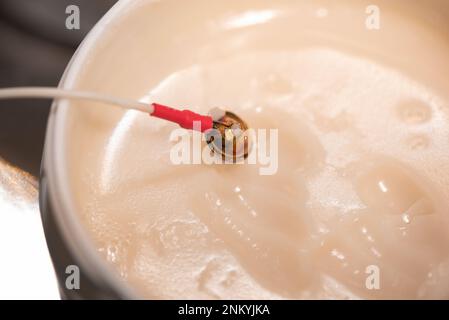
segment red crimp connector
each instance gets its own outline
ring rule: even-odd
[[[201,132],[205,132],[213,127],[213,121],[212,117],[198,114],[189,110],[178,110],[161,104],[153,103],[154,110],[151,116],[167,120],[179,124],[182,128],[195,130],[194,122],[199,122],[200,124],[199,128]]]

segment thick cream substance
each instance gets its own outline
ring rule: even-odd
[[[81,218],[93,239],[100,254],[115,268],[122,278],[147,297],[192,299],[363,298],[449,298],[449,101],[434,90],[432,83],[422,83],[397,66],[387,65],[370,57],[324,47],[312,47],[295,50],[249,51],[194,65],[175,72],[148,91],[143,100],[192,107],[204,112],[213,107],[224,107],[242,117],[251,128],[279,129],[279,164],[277,174],[261,177],[257,165],[172,165],[169,155],[174,143],[167,139],[175,126],[133,111],[127,112],[108,124],[90,125],[89,138],[83,141],[85,153],[73,161],[72,186],[79,204]],[[380,276],[379,288],[373,288],[366,282],[375,268]],[[90,118],[95,117],[95,111],[89,110]]]

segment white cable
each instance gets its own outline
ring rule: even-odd
[[[15,88],[0,88],[0,99],[12,99],[29,98],[74,99],[95,101],[107,104],[119,106],[128,109],[132,109],[152,114],[155,108],[151,104],[147,104],[136,101],[118,98],[107,95],[84,91],[78,91],[47,87],[17,87]]]

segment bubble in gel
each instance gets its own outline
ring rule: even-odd
[[[421,101],[417,100],[411,100],[400,103],[397,107],[397,112],[400,120],[408,124],[422,124],[429,121],[431,118],[431,109],[428,105]]]
[[[422,135],[418,134],[410,137],[407,139],[406,143],[411,150],[416,150],[414,151],[422,150],[426,149],[430,144],[430,140],[429,139],[426,135]]]

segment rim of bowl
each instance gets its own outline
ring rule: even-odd
[[[70,102],[66,100],[59,100],[52,104],[47,127],[43,164],[48,181],[49,199],[53,208],[54,215],[65,241],[71,252],[83,266],[84,272],[95,275],[95,279],[99,284],[104,283],[120,294],[124,299],[134,299],[139,297],[132,287],[123,281],[113,269],[97,252],[87,232],[77,217],[74,200],[69,190],[68,182],[68,171],[65,150],[65,125],[64,120],[70,107]],[[96,47],[96,41],[101,38],[107,27],[119,16],[125,15],[131,10],[137,7],[143,1],[119,0],[98,22],[85,38],[78,48],[67,66],[59,84],[60,88],[69,89],[74,87],[84,62]]]

